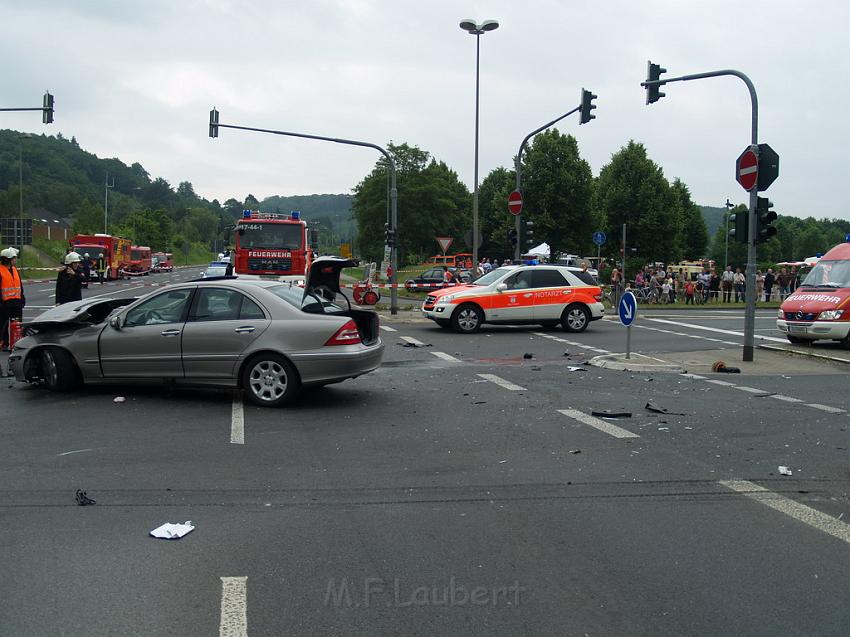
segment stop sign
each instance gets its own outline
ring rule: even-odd
[[[511,214],[517,215],[521,213],[522,209],[522,196],[519,190],[515,190],[511,192],[508,198],[508,209]]]
[[[745,190],[750,191],[756,186],[758,179],[758,158],[751,148],[747,148],[738,158],[736,162],[736,178]]]

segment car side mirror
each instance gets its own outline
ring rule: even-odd
[[[121,329],[121,320],[120,316],[113,316],[109,321],[109,325],[113,328],[120,331]]]
[[[501,283],[496,286],[496,290],[499,292],[503,292],[508,289],[508,288],[507,284],[503,283]]]

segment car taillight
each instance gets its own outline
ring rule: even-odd
[[[356,344],[361,343],[360,335],[356,323],[352,320],[350,320],[340,328],[325,344],[325,346],[344,345]]]
[[[602,302],[603,298],[603,294],[601,290],[598,293],[594,294],[594,299],[598,302]]]

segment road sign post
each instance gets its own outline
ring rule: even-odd
[[[626,343],[626,359],[630,359],[630,335],[631,325],[636,318],[637,310],[637,303],[636,298],[630,290],[626,290],[622,296],[618,305],[618,313],[621,323],[627,328]]]

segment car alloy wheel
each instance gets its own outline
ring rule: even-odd
[[[247,391],[249,399],[256,404],[262,406],[276,406],[281,405],[288,401],[297,393],[300,383],[297,373],[290,363],[283,357],[272,354],[259,356],[247,365],[243,378],[243,388]]]
[[[457,309],[452,318],[455,329],[460,332],[465,333],[473,333],[479,330],[483,319],[481,312],[477,307],[471,304],[466,304]]]
[[[589,321],[589,313],[587,309],[579,305],[573,305],[568,307],[565,311],[563,319],[563,326],[566,331],[573,332],[580,332],[587,328]]]

